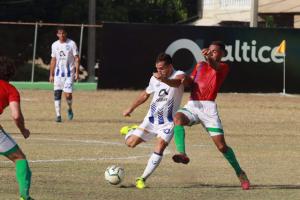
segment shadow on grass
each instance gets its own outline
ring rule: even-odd
[[[185,189],[194,188],[210,188],[214,189],[215,188],[232,189],[236,189],[236,188],[240,189],[242,187],[239,185],[234,185],[216,184],[208,184],[196,183],[198,184],[187,185],[169,186],[171,187],[159,186],[148,186],[151,188],[181,188]],[[276,190],[280,189],[285,190],[292,190],[296,189],[296,190],[300,189],[300,185],[291,185],[293,184],[287,185],[282,184],[274,185],[270,184],[262,185],[264,184],[259,184],[257,185],[251,185],[250,190],[272,189],[276,189]],[[123,187],[126,188],[127,186],[125,186]],[[135,187],[134,184],[133,187]],[[128,186],[129,187],[131,187],[132,186]]]
[[[264,185],[263,184],[259,185],[251,185],[250,188],[251,190],[264,189],[300,189],[300,185],[285,185],[281,184],[275,185],[268,184]],[[221,185],[223,184],[218,185],[214,184],[193,184],[195,185],[185,186],[181,188],[239,188],[242,186],[236,185]]]

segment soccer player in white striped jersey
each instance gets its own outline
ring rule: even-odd
[[[79,68],[80,60],[78,50],[75,42],[67,37],[67,33],[64,27],[57,27],[57,34],[58,40],[53,43],[51,49],[52,49],[51,54],[50,72],[49,81],[54,83],[54,94],[56,117],[56,122],[62,122],[61,115],[61,100],[62,92],[64,92],[68,107],[67,115],[69,120],[73,119],[72,101],[73,81],[78,79],[79,72]]]
[[[123,114],[125,117],[130,115],[138,106],[142,104],[153,94],[153,98],[148,112],[142,123],[137,127],[132,128],[127,126],[121,129],[121,134],[126,134],[125,138],[127,146],[133,148],[137,145],[143,142],[146,142],[152,138],[157,136],[157,141],[153,153],[150,157],[147,165],[141,177],[138,177],[136,181],[136,186],[139,190],[144,188],[146,179],[152,174],[162,160],[164,150],[167,147],[173,136],[173,127],[174,129],[173,117],[179,108],[184,90],[184,84],[185,76],[184,72],[174,70],[172,63],[172,59],[168,54],[162,53],[158,55],[156,62],[156,67],[157,71],[151,78],[148,86],[138,97],[129,108],[125,110]]]

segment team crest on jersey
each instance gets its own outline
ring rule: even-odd
[[[69,51],[70,50],[70,46],[68,45],[66,45],[66,50]]]

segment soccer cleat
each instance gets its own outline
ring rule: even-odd
[[[136,180],[136,188],[140,189],[144,189],[146,187],[145,183],[145,179],[141,177],[138,177]]]
[[[61,116],[57,116],[56,118],[56,122],[62,122]]]
[[[68,109],[67,114],[69,120],[72,120],[73,118],[73,113],[72,109]]]
[[[188,164],[190,160],[187,156],[187,155],[181,153],[179,154],[175,154],[172,158],[174,162],[179,163]]]
[[[20,200],[35,200],[33,198],[29,197],[28,198],[20,197]]]
[[[138,125],[132,125],[130,126],[125,126],[120,129],[120,133],[121,135],[125,135],[129,132],[136,129],[137,127],[138,129]]]
[[[250,182],[245,172],[244,171],[240,171],[242,172],[238,175],[239,181],[240,179],[242,189],[245,190],[249,190],[250,188]]]

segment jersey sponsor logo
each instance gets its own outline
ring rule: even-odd
[[[258,46],[256,40],[253,40],[250,42],[238,40],[235,40],[234,45],[226,45],[227,55],[221,60],[225,62],[227,61],[234,62],[257,62],[268,63],[272,62],[277,63],[284,63],[284,58],[280,56],[280,57],[276,54],[277,46],[273,46],[265,45]],[[198,44],[193,41],[189,39],[178,39],[170,44],[167,48],[165,52],[170,55],[173,56],[177,51],[182,49],[186,49],[192,53],[196,61],[197,62],[205,60],[201,52],[201,49]]]
[[[65,51],[60,51],[59,53],[60,57],[65,57],[66,56],[64,52]]]
[[[162,89],[159,91],[159,95],[160,97],[168,95],[168,91],[166,89]]]
[[[170,93],[165,89],[161,89],[158,94],[159,98],[155,101],[157,102],[161,102],[169,100],[168,99],[168,98],[164,96],[166,96]]]

